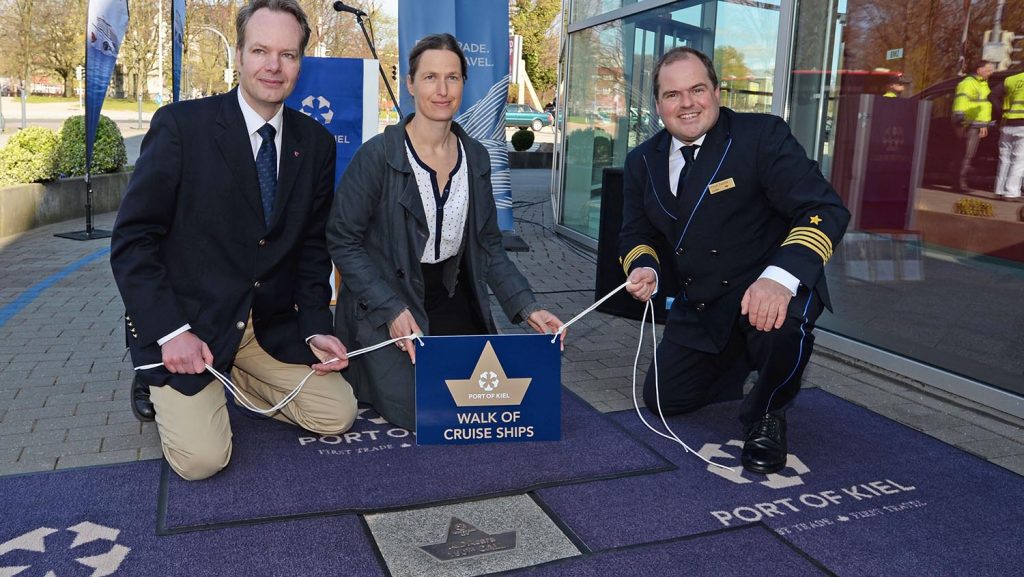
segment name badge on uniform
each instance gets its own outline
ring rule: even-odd
[[[733,178],[729,178],[724,180],[713,183],[709,186],[709,190],[710,194],[715,194],[725,190],[735,188],[735,183]]]

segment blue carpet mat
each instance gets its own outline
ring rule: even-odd
[[[1019,530],[1024,524],[1024,478],[819,390],[804,391],[789,414],[790,462],[780,474],[764,476],[739,471],[740,438],[736,403],[716,405],[668,421],[677,434],[694,449],[717,462],[734,467],[732,474],[720,475],[675,444],[646,431],[633,411],[616,412],[615,419],[678,465],[678,469],[664,473],[544,489],[538,492],[540,499],[589,549],[599,550],[681,537],[760,521],[838,575],[1019,575],[1024,562]],[[580,503],[601,503],[601,507],[581,507]]]
[[[370,577],[385,576],[359,518],[353,516],[325,517],[170,536],[157,536],[154,530],[156,519],[155,489],[160,476],[160,461],[147,461],[115,466],[86,468],[42,474],[0,477],[0,576],[41,577],[49,573],[58,577],[123,576],[288,575],[317,576],[357,575]]]
[[[599,577],[641,575],[656,577],[683,575],[727,577],[749,577],[759,575],[776,575],[792,577],[832,575],[761,524],[754,524],[709,534],[588,554],[580,557],[572,557],[525,569],[499,573],[493,575],[508,576],[528,575],[539,577]]]
[[[164,534],[229,525],[240,522],[333,513],[382,511],[517,493],[551,485],[669,470],[673,465],[568,391],[562,395],[563,441],[459,446],[416,446],[411,433],[394,427],[368,411],[361,414],[352,430],[340,436],[319,438],[297,428],[267,419],[257,419],[237,413],[232,414],[234,446],[230,466],[209,480],[187,483],[172,473],[164,474],[158,530]]]

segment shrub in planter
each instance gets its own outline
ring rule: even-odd
[[[0,149],[0,186],[23,183],[42,182],[56,178],[55,156],[59,141],[58,135],[51,130],[40,127],[28,127],[13,135],[6,146]]]
[[[533,145],[535,138],[534,133],[524,128],[522,128],[514,133],[511,138],[511,142],[515,151],[526,151]]]
[[[92,170],[93,174],[118,172],[127,162],[124,140],[116,124],[106,116],[101,115],[99,121],[93,148]],[[85,128],[84,115],[67,118],[62,128],[59,147],[57,154],[57,172],[62,177],[80,176],[85,174]]]

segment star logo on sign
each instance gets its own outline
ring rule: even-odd
[[[447,386],[457,406],[496,406],[520,404],[533,378],[508,378],[490,342],[488,340],[469,379],[445,379]],[[500,385],[501,391],[497,390]]]
[[[809,218],[811,224],[818,225],[822,222],[822,219],[817,215],[815,215]]]

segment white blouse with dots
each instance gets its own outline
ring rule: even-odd
[[[468,187],[468,175],[462,143],[459,141],[457,162],[448,178],[448,183],[443,191],[439,190],[437,175],[435,171],[419,159],[407,135],[405,140],[407,155],[415,177],[428,225],[429,235],[423,254],[419,260],[423,263],[437,263],[458,255],[463,239],[468,213],[469,192]]]

